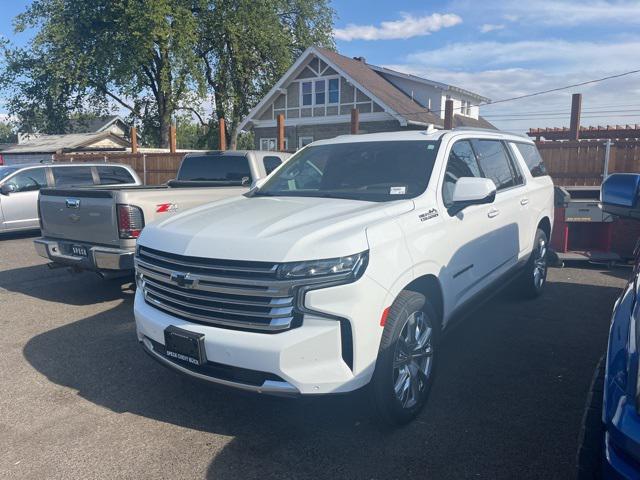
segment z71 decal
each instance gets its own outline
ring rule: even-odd
[[[177,211],[178,207],[178,205],[174,203],[162,203],[164,204],[160,204],[156,205],[156,213],[164,213]]]
[[[431,209],[427,212],[419,215],[420,220],[423,222],[439,216],[439,215],[438,211],[434,208],[432,209]]]

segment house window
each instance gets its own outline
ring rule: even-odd
[[[328,79],[316,79],[312,81],[302,81],[300,90],[301,100],[301,106],[317,106],[329,104],[338,104],[340,100],[340,83],[339,78],[330,78]]]
[[[470,116],[471,114],[471,102],[469,101],[467,101],[466,108],[466,115]]]
[[[313,101],[312,86],[312,82],[302,82],[302,105],[305,106],[312,105]]]
[[[277,151],[277,138],[260,138],[260,150],[267,151]],[[284,149],[288,151],[288,139],[286,136],[284,139]]]
[[[328,86],[328,97],[329,95],[328,102],[330,104],[335,104],[339,103],[339,81],[338,77],[333,79],[329,79]]]
[[[319,80],[315,81],[315,104],[318,105],[324,105],[326,97],[325,96],[325,80]]]
[[[299,137],[299,148],[302,148],[309,144],[313,142],[313,137],[311,136],[301,136],[303,137]]]

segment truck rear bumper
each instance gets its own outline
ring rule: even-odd
[[[134,267],[134,250],[121,249],[98,246],[94,246],[77,242],[72,242],[53,240],[42,238],[34,240],[34,245],[37,253],[41,256],[49,259],[55,263],[80,269],[100,272],[105,271],[120,272],[133,271]],[[72,254],[71,245],[85,247],[87,254],[86,256]]]

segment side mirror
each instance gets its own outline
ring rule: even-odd
[[[250,190],[258,189],[262,186],[263,186],[267,179],[267,177],[261,177],[263,178],[258,178],[251,183]]]
[[[640,219],[640,174],[622,173],[616,173],[608,176],[602,184],[601,193],[601,202],[603,211],[612,214],[619,216]]]
[[[490,179],[474,177],[463,177],[458,179],[454,187],[451,207],[448,209],[450,214],[454,215],[470,205],[490,204],[495,200],[496,192],[496,187],[493,181]]]
[[[4,195],[8,195],[17,191],[18,190],[16,185],[12,183],[5,183],[7,184],[3,184],[0,188],[0,194]]]

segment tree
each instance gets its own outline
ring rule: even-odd
[[[213,93],[216,118],[225,118],[228,129],[227,136],[231,148],[236,148],[238,140],[238,125],[241,120],[309,45],[318,45],[335,49],[332,34],[334,12],[327,0],[200,0],[196,12],[199,27],[198,52],[203,61],[205,78]]]
[[[9,123],[4,121],[0,121],[0,144],[7,143],[17,143],[17,135],[15,131],[13,126]]]
[[[103,110],[111,103],[130,111],[133,117],[158,124],[160,146],[168,146],[169,128],[173,115],[194,98],[203,95],[200,61],[194,50],[198,30],[191,0],[35,0],[16,20],[16,29],[38,28],[33,41],[25,48],[7,50],[3,85],[18,79],[13,85],[8,106],[11,113],[15,113],[27,129],[34,129],[66,131],[65,117],[70,111]]]

